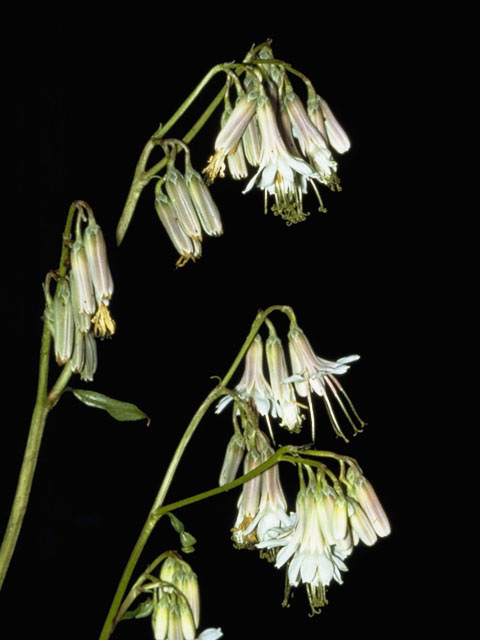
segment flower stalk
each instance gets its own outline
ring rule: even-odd
[[[9,567],[22,526],[28,503],[45,426],[49,412],[54,407],[72,375],[68,362],[49,393],[48,384],[49,365],[52,342],[51,334],[46,321],[44,321],[40,348],[39,371],[36,399],[32,415],[29,432],[15,495],[0,552],[0,589],[1,589]],[[70,238],[73,218],[79,203],[73,202],[69,209],[63,234],[62,248],[58,272],[58,277],[64,277],[66,273],[69,254]]]

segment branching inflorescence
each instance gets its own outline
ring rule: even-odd
[[[157,522],[166,514],[179,537],[181,551],[191,553],[196,542],[174,511],[241,485],[231,537],[236,548],[256,550],[278,568],[286,567],[286,591],[283,605],[288,603],[291,590],[304,583],[313,614],[326,604],[326,590],[333,580],[341,584],[348,557],[360,542],[368,546],[390,533],[390,524],[374,490],[353,458],[316,448],[315,395],[322,399],[335,434],[348,442],[341,423],[349,424],[355,436],[365,425],[339,380],[360,357],[354,354],[331,361],[317,355],[290,307],[278,305],[259,312],[243,345],[227,374],[206,398],[187,427],[172,458],[141,533],[123,573],[100,637],[107,640],[122,619],[150,617],[155,640],[195,640],[200,623],[199,588],[196,574],[177,551],[163,551],[127,590],[142,552]],[[177,253],[179,267],[201,256],[203,237],[223,234],[222,220],[208,187],[228,171],[234,180],[245,180],[244,193],[256,187],[263,191],[265,206],[289,225],[305,220],[304,197],[311,188],[318,199],[319,209],[324,210],[318,186],[340,190],[334,153],[342,154],[350,148],[348,137],[307,77],[273,55],[270,41],[251,48],[242,63],[216,64],[170,119],[153,134],[142,152],[117,230],[117,242],[122,242],[143,189],[154,180],[154,207]],[[88,204],[77,200],[68,213],[60,269],[47,275],[44,287],[46,301],[38,394],[24,463],[4,546],[6,560],[0,563],[4,576],[21,526],[45,421],[49,412],[61,396],[71,375],[77,372],[84,382],[92,382],[97,365],[96,338],[110,337],[116,329],[108,307],[114,289],[102,233]],[[164,500],[186,447],[208,409],[214,405],[218,414],[230,406],[233,430],[220,473],[219,486],[168,505]],[[190,131],[180,139],[166,136],[215,74],[225,73],[225,85]],[[202,174],[193,168],[189,144],[222,101],[223,110],[213,152]],[[82,403],[104,409],[119,420],[135,420],[148,417],[134,405],[109,398],[97,392],[71,389]],[[280,465],[285,462],[297,466],[299,483],[294,510],[290,510],[281,482]],[[277,426],[298,437],[309,417],[311,444],[276,446],[275,433]],[[51,339],[57,363],[65,368],[49,394],[46,388]],[[270,317],[276,310],[285,314],[290,322],[287,351]],[[292,79],[303,82],[307,92],[306,103],[294,90]],[[209,628],[197,637],[212,640],[223,635],[220,629]],[[156,147],[165,156],[148,170],[149,156]],[[245,370],[233,389],[228,383],[242,363]],[[340,465],[337,474],[326,464],[333,459]],[[49,290],[52,280],[58,282],[53,298]],[[269,332],[264,344],[259,330],[264,327]],[[69,234],[76,213],[74,238]]]

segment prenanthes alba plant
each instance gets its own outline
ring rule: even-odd
[[[195,550],[196,539],[176,514],[181,508],[239,487],[236,518],[232,521],[231,536],[234,548],[252,551],[285,573],[285,607],[293,590],[305,587],[312,613],[318,613],[326,603],[326,591],[332,582],[342,583],[350,556],[359,544],[371,546],[390,533],[389,519],[375,491],[354,458],[317,447],[326,421],[346,443],[345,426],[359,434],[365,425],[338,378],[346,378],[359,355],[342,356],[332,361],[321,357],[298,324],[294,309],[281,304],[259,311],[231,367],[203,401],[181,437],[120,580],[99,638],[107,640],[121,621],[148,617],[155,640],[219,639],[223,634],[220,627],[201,629],[200,588],[203,582],[184,557]],[[324,211],[320,189],[339,190],[338,157],[350,148],[349,138],[309,78],[292,66],[274,57],[270,41],[252,47],[241,63],[221,63],[212,68],[175,113],[149,139],[139,159],[117,231],[117,244],[123,241],[143,190],[152,182],[153,207],[177,254],[178,267],[201,258],[205,243],[223,234],[222,217],[214,198],[214,181],[227,176],[244,183],[239,192],[261,191],[264,211],[271,211],[289,225],[305,221],[311,204]],[[45,421],[65,392],[71,392],[81,403],[104,410],[117,420],[150,419],[133,403],[111,398],[89,388],[101,363],[96,342],[115,335],[116,325],[111,309],[114,305],[114,280],[109,266],[107,245],[96,215],[86,201],[74,201],[68,212],[59,267],[46,275],[44,285],[45,303],[38,392],[24,461],[1,553],[1,579],[5,576],[25,514]],[[210,409],[217,414],[211,418],[232,425],[224,460],[211,462],[219,467],[219,485],[168,504],[166,496],[188,443]],[[170,137],[170,132],[212,78],[223,73],[224,86],[184,137]],[[163,517],[178,535],[178,550],[158,549],[145,571],[138,573],[137,564],[156,525]],[[218,135],[207,144],[211,154],[205,168],[199,167],[190,145],[210,117],[218,119]],[[285,489],[285,464],[299,470],[294,502]],[[290,324],[285,336],[277,329],[272,317],[282,313]],[[49,383],[51,358],[62,368],[53,384]],[[279,447],[275,442],[286,432],[299,441]],[[318,419],[316,395],[325,403],[326,415]],[[149,158],[155,149],[163,156],[152,164]],[[77,375],[84,386],[69,386]]]

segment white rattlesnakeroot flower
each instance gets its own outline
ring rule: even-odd
[[[342,572],[348,571],[344,561],[352,552],[355,545],[361,541],[369,547],[377,541],[377,535],[382,537],[391,533],[388,519],[372,487],[357,468],[350,467],[345,478],[335,481],[335,489],[329,485],[321,469],[316,474],[307,466],[309,481],[307,487],[301,475],[301,487],[297,497],[295,513],[290,515],[290,524],[273,528],[265,532],[264,540],[257,543],[257,548],[274,550],[276,568],[287,565],[287,585],[284,605],[288,600],[290,588],[305,584],[312,610],[315,614],[326,602],[326,589],[333,580],[342,584]],[[366,506],[365,511],[357,500],[360,496]],[[343,493],[342,483],[346,485],[348,496]]]
[[[88,211],[88,224],[84,233],[84,244],[97,304],[97,310],[92,319],[95,335],[100,338],[111,337],[115,331],[115,323],[108,309],[113,292],[114,286],[108,262],[105,241],[100,227],[96,222],[92,212]]]
[[[264,541],[268,538],[268,532],[275,528],[289,526],[291,519],[287,512],[287,506],[286,499],[281,484],[278,465],[274,465],[261,474],[260,499],[257,514],[246,531],[247,535],[254,536],[257,543]],[[273,562],[276,553],[268,552],[264,552],[263,555]],[[262,463],[275,452],[271,448]]]
[[[255,114],[256,106],[256,95],[253,91],[239,97],[228,119],[222,127],[215,141],[215,151],[214,155],[210,157],[207,165],[204,171],[208,177],[208,183],[213,182],[218,175],[224,178],[225,166],[225,159],[229,153],[236,148],[249,122]]]
[[[341,571],[348,571],[343,561],[344,555],[334,546],[328,544],[322,531],[318,514],[318,488],[312,478],[307,487],[302,487],[298,494],[296,504],[296,512],[288,527],[274,529],[267,533],[266,540],[257,544],[259,548],[276,548],[281,547],[276,557],[275,565],[278,569],[288,562],[287,575],[288,579],[287,596],[290,588],[298,586],[300,582],[306,585],[309,600],[313,612],[318,612],[320,608],[326,604],[326,588],[333,579],[342,584]]]
[[[264,375],[263,370],[263,345],[261,337],[258,333],[247,351],[245,358],[245,369],[242,378],[235,388],[236,392],[243,400],[250,401],[260,414],[268,419],[269,412],[275,417],[277,416],[276,405],[273,397],[271,388]],[[224,396],[217,405],[216,410],[217,415],[232,401],[232,396]]]
[[[95,337],[109,337],[115,332],[115,323],[110,314],[108,307],[113,291],[113,282],[107,258],[106,247],[102,232],[88,204],[82,201],[77,201],[76,239],[69,253],[70,269],[67,277],[59,277],[53,301],[49,290],[53,274],[47,274],[44,287],[46,305],[44,313],[45,321],[54,340],[56,357],[58,364],[69,364],[71,371],[79,374],[83,381],[92,381],[97,367],[97,351]],[[84,209],[88,214],[88,223],[82,235],[82,223],[86,220]]]
[[[253,549],[257,543],[264,540],[268,531],[274,528],[289,525],[290,519],[286,512],[287,506],[280,480],[278,465],[274,465],[243,485],[242,492],[238,502],[238,513],[234,528],[232,530],[232,538],[236,547],[241,548]],[[269,444],[266,436],[260,431],[256,432],[249,440],[247,446],[251,447],[245,457],[244,466],[244,474],[253,470],[270,458],[274,452]],[[272,553],[266,552],[265,556],[272,560]]]
[[[298,141],[303,154],[308,158],[315,168],[317,172],[319,181],[333,189],[339,189],[338,179],[335,172],[337,165],[330,151],[324,138],[318,129],[314,125],[308,116],[301,100],[292,90],[288,90],[284,97],[284,103],[293,128],[293,132]]]
[[[310,397],[311,391],[323,398],[332,426],[336,434],[347,440],[340,427],[333,411],[328,394],[332,394],[350,423],[355,433],[359,432],[365,424],[358,415],[343,388],[337,380],[335,376],[344,374],[350,367],[350,363],[358,360],[361,356],[355,355],[343,357],[334,362],[322,358],[316,355],[304,333],[297,325],[293,325],[289,332],[289,350],[293,375],[285,379],[285,382],[294,382],[297,393],[303,397]],[[356,426],[347,408],[341,398],[339,392],[344,396],[351,412],[359,423],[360,427]]]
[[[274,111],[270,99],[265,95],[258,98],[257,115],[262,141],[262,149],[261,160],[259,168],[243,192],[249,192],[257,182],[260,189],[275,197],[275,206],[271,209],[291,223],[304,219],[305,215],[302,210],[302,194],[305,189],[305,180],[317,177],[315,171],[310,164],[301,158],[293,155],[288,151],[279,131]]]
[[[237,503],[238,512],[232,532],[232,539],[236,548],[253,548],[257,541],[255,534],[251,531],[247,531],[258,512],[260,496],[261,477],[258,475],[253,478],[242,485],[242,491]],[[262,463],[262,459],[260,453],[255,449],[248,451],[244,459],[243,473],[246,474],[252,471]]]

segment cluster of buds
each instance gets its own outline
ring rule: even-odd
[[[201,176],[191,165],[189,148],[182,142],[175,139],[161,140],[162,146],[168,155],[168,164],[165,176],[157,182],[155,192],[155,207],[158,215],[172,243],[180,256],[177,262],[177,266],[184,266],[190,259],[194,260],[202,256],[202,237],[204,233],[210,236],[219,236],[223,234],[223,229],[219,211],[208,189]],[[184,176],[174,165],[177,145],[183,148],[185,152],[185,172]]]
[[[198,582],[197,577],[188,563],[175,555],[169,555],[163,562],[160,572],[159,581],[154,584],[153,598],[154,602],[151,619],[155,640],[195,640],[200,618],[200,603]],[[203,631],[197,638],[204,640],[215,640],[223,635],[220,629],[209,628]]]
[[[44,290],[46,302],[44,317],[54,341],[56,362],[60,365],[69,364],[72,372],[80,374],[82,381],[92,381],[97,367],[97,351],[95,338],[111,337],[115,331],[115,323],[110,314],[109,309],[110,300],[113,293],[113,282],[107,258],[105,241],[101,230],[94,217],[92,210],[85,202],[78,206],[75,241],[70,249],[69,259],[70,267],[67,275],[61,276],[51,273],[47,275]],[[52,278],[57,278],[57,284],[53,300],[50,293],[50,283]],[[82,225],[88,218],[88,223],[82,232]]]
[[[290,224],[303,221],[308,214],[303,211],[303,198],[309,183],[317,196],[321,211],[325,210],[316,183],[325,185],[332,190],[340,190],[339,181],[336,174],[337,164],[332,154],[332,149],[339,153],[345,153],[350,147],[350,142],[325,100],[318,95],[310,81],[281,61],[275,60],[270,45],[252,48],[241,65],[231,65],[237,70],[227,69],[236,87],[237,97],[233,109],[228,94],[229,84],[221,124],[221,129],[215,141],[215,151],[204,170],[211,183],[219,175],[224,177],[226,160],[233,179],[248,178],[248,164],[256,170],[246,187],[244,193],[258,185],[265,195],[265,212],[269,195],[274,197],[273,213],[280,216]],[[307,104],[295,93],[288,74],[289,70],[304,80],[308,93]],[[244,74],[242,82],[240,74]]]
[[[290,590],[301,583],[305,584],[312,612],[317,614],[326,603],[326,589],[333,580],[342,584],[342,572],[348,571],[344,561],[360,541],[369,546],[373,545],[379,537],[387,536],[391,531],[388,519],[372,486],[351,459],[347,474],[339,479],[328,469],[328,475],[333,481],[333,486],[328,482],[324,468],[320,468],[316,474],[306,465],[309,481],[306,486],[301,474],[301,487],[296,500],[296,511],[290,514],[290,522],[285,526],[271,528],[256,546],[261,549],[268,549],[275,554],[275,565],[278,569],[288,563],[286,590],[284,604],[287,604]]]
[[[266,419],[272,440],[274,440],[270,418],[277,419],[280,426],[292,432],[300,431],[303,418],[301,411],[306,406],[297,400],[297,395],[302,398],[307,398],[311,418],[313,439],[315,435],[315,430],[311,396],[312,392],[321,397],[325,404],[329,418],[336,435],[348,441],[341,428],[334,412],[330,396],[334,398],[352,426],[354,433],[359,432],[365,424],[358,415],[346,393],[336,377],[347,372],[351,363],[359,359],[357,354],[330,361],[316,355],[304,333],[293,319],[288,336],[288,343],[291,368],[288,368],[282,341],[278,336],[272,323],[268,320],[269,334],[265,347],[269,378],[264,375],[264,349],[261,335],[257,334],[247,352],[245,358],[245,368],[242,378],[235,388],[236,398],[229,395],[222,398],[215,409],[218,414],[233,398],[237,413],[241,410],[237,398],[246,403]]]

